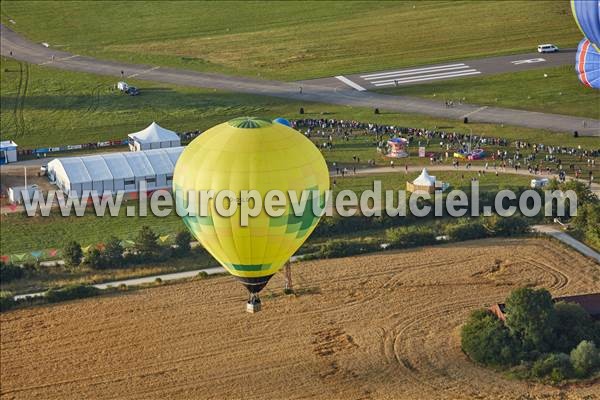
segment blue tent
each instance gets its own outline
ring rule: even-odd
[[[291,127],[291,123],[286,119],[280,117],[275,119],[274,118],[273,122],[281,124],[286,126]]]

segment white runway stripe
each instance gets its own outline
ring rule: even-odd
[[[459,75],[463,73],[468,73],[478,71],[475,69],[464,69],[466,70],[454,71],[442,71],[440,72],[434,71],[431,73],[414,76],[411,76],[402,78],[386,79],[371,82],[375,84],[377,83],[392,82],[396,82],[400,83],[404,81],[409,81],[413,79],[431,77],[444,76],[449,75],[447,76]]]
[[[404,84],[408,83],[425,81],[432,80],[451,78],[457,77],[474,75],[481,74],[481,72],[476,70],[467,70],[453,73],[437,74],[418,76],[397,80],[399,84]],[[373,82],[373,86],[382,86],[395,85],[394,79],[390,81],[383,81]]]
[[[393,71],[372,74],[362,75],[360,77],[366,80],[371,80],[379,78],[382,78],[393,75],[397,75],[423,73],[438,70],[448,69],[448,70],[460,68],[468,68],[468,65],[461,63],[456,64],[451,64],[439,66],[431,67],[426,67],[413,69]]]
[[[365,91],[366,89],[347,78],[343,76],[336,76],[335,78],[339,80],[349,86],[359,91]]]

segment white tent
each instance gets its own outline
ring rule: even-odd
[[[435,186],[436,181],[436,177],[434,176],[429,175],[429,174],[426,168],[424,168],[421,173],[412,183],[417,186]]]
[[[437,188],[444,190],[449,186],[444,183],[437,181],[435,176],[430,176],[426,168],[424,168],[421,173],[414,181],[406,183],[407,191],[412,192],[420,192],[422,191],[430,193],[434,193]]]
[[[165,189],[171,189],[174,167],[184,147],[174,147],[136,152],[112,153],[108,154],[76,157],[57,158],[48,163],[48,176],[63,192],[76,196],[81,196],[84,190],[95,190],[98,194],[109,193],[113,194],[117,191],[134,192],[140,189],[140,182],[145,181],[148,190]]]
[[[180,138],[178,134],[170,130],[160,127],[156,122],[152,122],[146,129],[138,132],[129,134],[129,147],[131,151],[139,151],[159,148],[180,147]]]

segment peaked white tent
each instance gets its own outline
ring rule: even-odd
[[[449,186],[437,181],[436,177],[429,174],[426,168],[424,168],[421,173],[416,179],[411,182],[406,182],[407,191],[412,192],[420,191],[424,191],[429,193],[433,193],[436,189],[436,187],[444,190]]]
[[[436,178],[435,176],[431,176],[428,172],[426,168],[424,168],[421,173],[413,182],[414,185],[423,186],[435,186]]]
[[[139,151],[160,148],[177,147],[181,146],[179,135],[172,131],[161,127],[156,122],[152,122],[148,127],[141,131],[129,134],[129,147],[131,151]]]

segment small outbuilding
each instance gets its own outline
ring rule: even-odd
[[[18,145],[11,140],[0,141],[0,165],[18,161],[17,160],[17,151]]]
[[[128,139],[130,151],[140,151],[160,148],[181,147],[181,141],[179,135],[175,132],[161,127],[156,122],[152,122],[146,129],[138,132],[129,134]]]
[[[600,321],[600,293],[592,293],[588,294],[585,294],[552,298],[554,303],[561,302],[573,303],[579,305],[594,319]],[[489,307],[489,311],[496,315],[502,322],[506,320],[505,303],[497,303]]]

